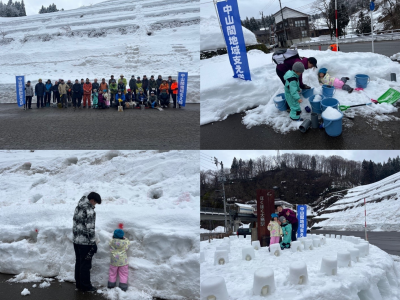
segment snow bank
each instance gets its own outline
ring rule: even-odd
[[[24,289],[21,293],[22,296],[29,295],[30,293],[30,291],[26,288],[24,288]]]
[[[286,112],[278,111],[274,104],[273,99],[276,95],[284,92],[284,86],[276,74],[276,66],[272,61],[272,54],[266,54],[258,50],[250,50],[248,55],[252,81],[244,81],[232,78],[232,71],[227,55],[224,55],[201,61],[201,125],[226,119],[229,115],[246,111],[242,123],[248,128],[263,124],[273,127],[276,132],[286,133],[295,130],[300,126],[299,122],[292,122]],[[390,73],[395,73],[400,77],[400,65],[389,58],[378,54],[368,53],[348,53],[327,51],[299,50],[300,56],[311,57],[316,57],[318,61],[318,68],[327,67],[330,75],[340,78],[349,77],[348,85],[355,87],[355,74],[366,74],[370,76],[371,81],[364,93],[354,91],[351,95],[342,90],[336,90],[334,97],[338,99],[341,105],[353,105],[367,103],[372,99],[378,99],[390,86],[400,91],[400,85],[390,81]],[[386,104],[366,106],[351,109],[357,117],[373,118],[378,121],[395,120],[395,116],[387,115],[397,111],[396,107]],[[303,82],[314,88],[314,94],[322,94],[322,89],[318,82],[317,70],[310,69],[305,71],[303,75]],[[310,119],[310,114],[305,112],[305,106],[311,106],[307,98],[300,105],[303,112],[301,117]]]
[[[393,61],[400,61],[400,52],[396,54],[394,54],[394,55],[390,57]]]
[[[209,50],[215,50],[221,48],[226,48],[226,46],[224,38],[220,28],[219,22],[216,15],[215,7],[213,2],[206,3],[201,3],[201,8],[200,31],[200,51]],[[255,34],[246,28],[242,26],[245,43],[247,45],[253,45],[258,43]]]
[[[400,217],[400,173],[396,173],[380,181],[367,185],[359,186],[349,190],[345,197],[321,212],[320,216],[315,217],[314,220],[318,222],[314,226],[329,230],[364,230],[364,198],[366,199],[367,205],[367,224],[368,230],[379,231],[400,231],[400,225],[399,221]]]
[[[94,255],[91,276],[93,285],[106,286],[110,259],[108,242],[120,222],[124,225],[125,236],[132,242],[128,251],[129,263],[129,289],[126,295],[136,300],[140,295],[155,296],[167,299],[195,299],[199,297],[199,166],[199,151],[34,151],[2,151],[0,162],[0,262],[0,272],[11,274],[21,274],[18,280],[31,279],[36,282],[43,277],[56,277],[60,280],[74,281],[74,268],[75,258],[72,240],[72,221],[74,210],[81,196],[94,190],[102,196],[102,204],[96,206],[96,236],[99,241],[98,253]],[[102,292],[110,299],[122,299],[118,290],[107,291],[104,287]],[[30,169],[20,168],[26,161],[31,163]]]
[[[250,261],[242,260],[242,249],[250,246],[250,240],[240,239],[232,239],[230,249],[229,264],[213,266],[213,258],[216,247],[223,243],[221,240],[214,240],[210,243],[206,241],[200,243],[201,252],[205,252],[205,262],[201,264],[201,282],[212,276],[222,276],[225,280],[230,299],[239,299],[243,300],[254,299],[265,299],[258,296],[254,296],[252,291],[254,274],[256,270],[261,268],[270,269],[274,271],[276,289],[271,298],[303,300],[301,299],[400,299],[400,271],[390,255],[381,250],[377,246],[370,245],[368,257],[361,257],[359,262],[355,263],[349,268],[338,268],[337,276],[327,276],[320,272],[322,256],[336,256],[336,252],[343,251],[354,247],[353,243],[337,239],[327,239],[326,244],[309,251],[295,252],[284,250],[279,257],[270,254],[265,247],[255,252],[255,259]],[[294,285],[288,282],[289,268],[294,262],[303,262],[307,264],[308,283],[304,285]],[[373,297],[373,292],[378,292],[379,297]]]

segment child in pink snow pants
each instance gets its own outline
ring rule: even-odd
[[[113,237],[109,242],[111,254],[111,262],[109,270],[108,288],[114,288],[116,285],[117,274],[119,277],[119,288],[124,291],[126,291],[128,287],[128,277],[129,273],[128,268],[128,261],[126,252],[128,248],[130,243],[128,239],[124,237],[124,231],[120,229],[115,229]]]
[[[282,234],[282,230],[281,227],[277,221],[278,221],[278,215],[274,213],[272,214],[271,215],[272,219],[268,225],[267,228],[270,232],[270,245],[277,243],[279,243],[279,239]]]

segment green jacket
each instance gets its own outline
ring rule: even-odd
[[[290,246],[292,230],[292,225],[286,221],[286,222],[284,225],[282,222],[282,228],[283,238],[281,243],[280,244],[282,248],[289,248]]]
[[[286,101],[289,103],[298,102],[296,101],[300,100],[300,96],[298,92],[301,91],[299,81],[299,77],[294,71],[290,70],[289,69],[284,76],[285,82],[285,93]]]
[[[157,82],[154,80],[149,80],[149,88],[150,92],[153,88],[156,89],[157,89]]]
[[[111,254],[111,265],[116,266],[118,267],[123,266],[128,264],[128,260],[126,250],[127,252],[130,243],[128,239],[127,238],[121,239],[119,239],[113,238],[109,243]]]
[[[111,94],[116,94],[118,91],[118,85],[115,83],[111,83],[109,87]]]

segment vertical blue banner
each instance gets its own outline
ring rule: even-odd
[[[307,206],[305,205],[297,205],[297,216],[299,223],[297,233],[297,237],[306,237],[307,235]]]
[[[217,6],[220,22],[226,43],[230,61],[234,74],[233,78],[239,78],[245,80],[251,80],[244,37],[238,7],[237,0],[227,0],[225,1],[217,2]]]
[[[17,102],[19,107],[24,106],[25,104],[26,99],[25,96],[25,83],[24,76],[16,76],[16,86]]]
[[[178,75],[178,95],[177,93],[178,98],[177,100],[179,104],[183,107],[185,107],[187,91],[188,72],[179,72]]]

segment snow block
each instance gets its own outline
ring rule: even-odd
[[[200,252],[200,263],[206,262],[205,261],[205,253],[204,252]]]
[[[216,250],[227,250],[229,254],[230,252],[230,248],[229,244],[225,243],[220,244],[222,245],[216,247]]]
[[[291,252],[301,252],[302,250],[302,243],[299,241],[292,241],[291,244]]]
[[[331,234],[330,237],[331,238],[335,238],[335,234]]]
[[[295,285],[300,284],[306,284],[308,281],[307,265],[303,262],[293,262],[289,267],[289,279],[288,277],[289,282],[290,282]]]
[[[369,255],[369,242],[367,241],[362,240],[361,239],[360,244],[366,244],[367,245],[366,250],[367,255]]]
[[[252,246],[255,250],[259,250],[261,247],[260,242],[258,241],[254,241],[252,242]]]
[[[229,244],[230,246],[230,238],[229,237],[225,237],[224,236],[223,241]]]
[[[321,241],[321,245],[325,245],[326,243],[326,237],[322,235],[319,236]]]
[[[305,239],[304,246],[304,250],[313,250],[314,248],[313,244],[313,240],[309,239],[307,239],[306,241]]]
[[[242,240],[244,240],[245,239],[243,235],[239,235],[239,239]]]
[[[353,246],[358,249],[360,253],[360,257],[364,257],[367,256],[369,251],[368,252],[369,245],[365,243],[359,243],[361,244],[357,244]]]
[[[341,236],[340,235],[336,235],[336,239],[341,239]]]
[[[216,276],[214,277],[208,278],[202,281],[201,284],[200,292],[201,296],[201,300],[228,300],[229,298],[224,278],[220,276]]]
[[[340,251],[338,252],[337,253],[337,263],[338,267],[351,267],[351,255],[349,251]]]
[[[321,242],[319,238],[313,238],[313,240],[312,240],[314,248],[316,247],[320,247],[321,246]]]
[[[214,256],[214,265],[223,265],[229,262],[229,255],[227,250],[216,250]]]
[[[353,262],[357,262],[359,261],[360,251],[358,249],[354,248],[352,248],[348,249],[348,252],[350,252],[351,258],[351,259]]]
[[[337,275],[337,269],[338,265],[337,263],[337,259],[333,257],[323,257],[322,256],[321,267],[320,271],[329,276],[333,275]]]
[[[248,247],[246,248],[242,248],[242,260],[246,260],[249,261],[254,259],[255,258],[255,254],[254,249],[253,247]]]
[[[255,271],[254,275],[253,288],[253,294],[259,296],[264,296],[272,294],[275,290],[275,286],[274,273],[272,269],[270,269],[263,268]]]
[[[230,235],[232,236],[229,236],[230,241],[235,240],[239,239],[238,238],[238,237],[234,235]]]
[[[278,243],[270,245],[270,253],[271,255],[280,256],[282,254],[280,245],[281,244]]]

